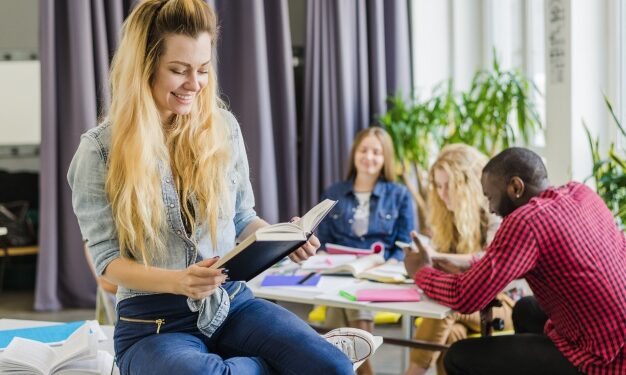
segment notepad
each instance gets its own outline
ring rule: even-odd
[[[298,284],[298,282],[308,275],[269,275],[265,277],[261,283],[261,286],[265,287],[268,286],[316,286],[319,282],[321,277],[322,276],[318,274],[311,277],[302,284]]]
[[[67,340],[71,334],[75,332],[80,327],[85,324],[85,321],[75,321],[77,322],[38,327],[16,329],[4,330],[0,330],[0,350],[4,350],[9,344],[14,337],[19,337],[36,341],[52,345],[60,344]]]
[[[386,288],[375,288],[373,289],[363,289],[357,290],[355,294],[357,301],[370,302],[413,302],[420,301],[420,295],[417,289],[409,288],[396,289]]]

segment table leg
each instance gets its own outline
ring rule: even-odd
[[[412,319],[410,315],[402,314],[402,320],[401,324],[402,326],[403,338],[407,340],[411,340],[412,338],[413,332],[412,328],[413,324],[412,323]],[[402,349],[402,355],[403,373],[408,368],[410,360],[410,348],[407,346]]]

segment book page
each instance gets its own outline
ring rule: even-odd
[[[260,228],[256,231],[257,234],[268,233],[276,234],[281,233],[298,233],[303,231],[296,223],[278,223],[274,224]]]
[[[301,227],[304,232],[309,233],[313,232],[317,227],[323,218],[324,218],[337,202],[337,201],[326,199],[319,203],[306,213],[297,223]]]
[[[375,254],[361,257],[353,261],[339,266],[326,269],[323,273],[332,273],[349,272],[355,277],[367,270],[385,263],[384,258],[380,255]]]
[[[385,263],[381,265],[364,271],[357,275],[357,277],[381,282],[392,283],[402,283],[407,280],[406,271],[403,263],[389,263],[385,262]]]
[[[96,357],[92,358],[75,361],[73,361],[63,366],[55,372],[55,375],[82,375],[86,374],[103,375],[107,375],[111,374],[114,361],[113,356],[107,352],[102,350],[99,350]]]
[[[97,338],[96,334],[91,334],[89,326],[85,324],[72,334],[62,346],[54,348],[56,356],[56,360],[54,362],[52,372],[59,368],[74,360],[78,360],[96,356],[97,352]]]
[[[333,268],[355,261],[358,257],[355,255],[346,254],[336,255],[326,255],[319,254],[310,257],[306,260],[300,264],[302,270],[325,270]]]
[[[8,372],[9,369],[26,371],[37,372],[43,374],[49,374],[52,368],[55,358],[55,352],[48,346],[37,341],[16,337],[11,342],[0,358],[0,373]]]

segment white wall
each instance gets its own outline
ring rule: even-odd
[[[582,123],[584,120],[592,134],[600,137],[602,149],[606,149],[609,135],[608,112],[603,101],[603,93],[611,95],[609,84],[610,79],[617,80],[616,72],[610,72],[609,53],[610,48],[608,34],[612,32],[608,26],[607,6],[610,0],[601,1],[593,0],[547,0],[546,5],[546,14],[551,14],[546,20],[546,41],[547,45],[546,64],[546,121],[547,125],[546,140],[546,153],[548,172],[554,184],[560,184],[572,179],[582,181],[591,174],[592,162],[588,143]],[[556,14],[563,14],[563,19],[558,18]]]
[[[14,55],[13,59],[24,59],[29,58],[33,54],[37,55],[38,49],[38,34],[39,30],[38,11],[39,0],[0,0],[0,59],[3,59],[3,55],[7,53]]]
[[[10,145],[39,144],[41,136],[40,121],[41,112],[40,95],[40,66],[39,61],[0,61],[0,81],[2,85],[0,92],[0,145]]]
[[[13,171],[20,170],[35,171],[39,169],[38,149],[40,141],[40,73],[38,58],[38,43],[39,23],[38,14],[39,0],[0,0],[0,162],[0,169]]]

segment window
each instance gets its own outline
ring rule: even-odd
[[[617,65],[618,69],[617,76],[617,81],[618,83],[616,103],[618,104],[616,110],[621,123],[623,127],[626,126],[626,4],[622,1],[616,0],[618,11],[619,19],[617,23],[618,40],[617,51],[618,49]],[[620,147],[626,148],[626,137],[625,137],[617,133],[617,142]]]

